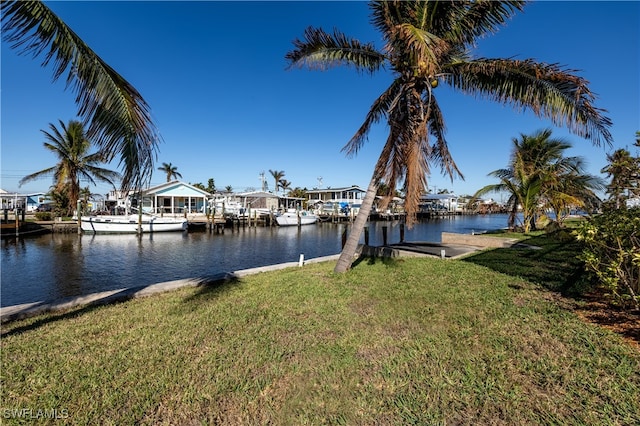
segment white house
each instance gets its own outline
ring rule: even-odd
[[[16,208],[25,208],[25,212],[34,212],[39,205],[50,202],[45,193],[41,192],[28,194],[10,193],[4,190],[0,189],[0,197],[2,209],[12,210]]]
[[[346,211],[347,210],[353,214],[357,214],[364,198],[366,191],[356,185],[348,187],[320,189],[307,190],[307,204],[316,206],[318,210],[322,210],[332,212]]]
[[[198,213],[203,211],[208,199],[212,197],[212,194],[187,183],[179,181],[172,181],[146,189],[142,192],[143,198],[142,205],[143,211],[151,213],[164,214],[179,214]]]
[[[458,196],[454,194],[423,194],[420,198],[419,206],[420,212],[441,211],[455,212],[458,207]]]
[[[144,213],[163,214],[182,215],[190,213],[198,213],[203,212],[208,200],[212,195],[205,191],[186,183],[179,181],[173,181],[152,187],[142,191],[142,209]],[[140,196],[132,191],[125,192],[113,190],[106,196],[105,203],[106,207],[113,213],[118,213],[132,209],[137,209]]]

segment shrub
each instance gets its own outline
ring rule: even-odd
[[[582,224],[576,231],[578,239],[584,241],[585,247],[580,257],[585,263],[587,270],[598,280],[599,284],[610,290],[615,299],[625,307],[632,306],[639,310],[640,301],[640,208],[609,210],[602,214],[596,216]]]
[[[43,221],[48,221],[52,220],[52,216],[51,212],[36,212],[35,215],[36,220]]]

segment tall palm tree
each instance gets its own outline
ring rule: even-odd
[[[166,181],[169,182],[173,179],[176,178],[182,178],[182,176],[177,170],[177,166],[173,166],[172,163],[165,163],[163,162],[161,167],[158,167],[158,171],[159,170],[166,174]]]
[[[84,41],[41,1],[2,0],[1,6],[2,38],[20,54],[43,57],[42,66],[53,63],[53,81],[57,80],[64,75],[67,83],[76,95],[78,114],[87,130],[87,135],[101,151],[108,162],[119,155],[123,173],[121,184],[122,189],[141,188],[150,179],[160,136],[151,118],[149,106],[138,91],[124,78],[99,57]]]
[[[611,144],[610,120],[602,115],[603,111],[592,106],[596,96],[588,89],[587,81],[556,65],[528,60],[473,58],[471,52],[479,38],[498,31],[512,15],[524,9],[524,1],[374,1],[370,2],[371,20],[375,28],[380,31],[385,44],[380,51],[371,43],[365,44],[336,30],[332,34],[311,26],[305,31],[303,40],[293,40],[294,48],[285,55],[290,67],[304,67],[324,69],[337,65],[348,65],[365,72],[374,73],[386,67],[394,77],[391,84],[374,102],[362,125],[343,149],[347,155],[355,155],[365,142],[372,126],[385,119],[390,130],[374,171],[359,213],[335,268],[335,272],[343,272],[350,268],[354,258],[361,233],[368,218],[379,182],[383,180],[393,189],[401,183],[406,197],[407,224],[411,226],[416,219],[419,198],[426,186],[432,162],[452,179],[462,175],[450,154],[445,136],[445,125],[443,113],[435,95],[439,84],[445,84],[463,93],[513,106],[518,109],[530,108],[537,116],[550,118],[556,125],[566,125],[573,132],[598,144],[604,141]]]
[[[269,171],[272,176],[273,177],[275,182],[274,193],[277,194],[280,187],[280,183],[281,179],[283,179],[285,175],[285,171],[272,170],[270,169]]]
[[[67,192],[69,203],[68,210],[71,211],[76,205],[79,198],[81,178],[95,185],[96,180],[115,186],[114,181],[120,178],[119,173],[98,166],[105,161],[104,155],[100,152],[89,154],[91,144],[85,133],[82,123],[74,120],[69,121],[67,126],[59,119],[60,130],[50,122],[51,132],[41,130],[48,142],[44,142],[44,147],[53,153],[59,160],[56,165],[26,176],[19,181],[19,185],[44,177],[54,176],[54,189],[59,192]]]

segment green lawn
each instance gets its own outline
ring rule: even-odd
[[[250,276],[234,282],[172,292],[109,306],[80,308],[2,325],[0,416],[3,425],[19,421],[12,410],[28,409],[27,416],[54,409],[73,424],[392,424],[499,424],[628,425],[640,423],[640,354],[611,332],[583,322],[540,282],[552,280],[548,287],[559,288],[571,280],[572,268],[555,265],[550,259],[566,261],[562,246],[537,237],[543,248],[484,252],[461,261],[420,258],[361,261],[348,274],[333,275],[333,261]],[[526,263],[540,271],[527,273]]]

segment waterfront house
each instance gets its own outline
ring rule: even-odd
[[[0,189],[0,196],[2,207],[2,209],[12,210],[16,208],[25,209],[26,212],[34,212],[39,205],[51,202],[44,192],[40,192],[28,194],[10,193],[4,190]]]
[[[132,191],[124,192],[117,190],[111,190],[105,196],[104,200],[104,204],[105,210],[111,214],[123,214],[130,206],[129,196],[133,195]]]
[[[419,213],[452,213],[457,211],[458,207],[458,197],[454,194],[432,194],[424,194],[420,197],[419,206]]]
[[[142,212],[150,214],[156,214],[185,215],[189,213],[199,213],[203,212],[208,199],[213,196],[205,191],[186,183],[179,181],[173,181],[152,187],[142,191]],[[140,198],[140,194],[133,191],[126,191],[112,190],[106,196],[104,202],[106,210],[113,214],[123,214],[133,208],[137,210]]]
[[[212,194],[187,183],[179,181],[172,181],[149,188],[142,192],[142,207],[143,211],[148,213],[180,215],[203,212],[208,199],[212,197]]]
[[[344,213],[348,212],[355,215],[358,212],[364,198],[366,191],[356,185],[348,187],[320,189],[315,189],[307,191],[307,204],[316,206],[317,210],[321,210],[327,212],[333,212],[337,213],[342,211]]]
[[[278,210],[280,197],[273,193],[266,191],[250,191],[236,194],[237,199],[248,209],[262,213],[266,213]]]

